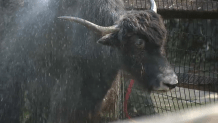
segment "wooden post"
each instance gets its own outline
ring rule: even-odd
[[[114,120],[119,118],[120,112],[119,107],[120,109],[119,105],[121,100],[121,75],[122,71],[119,71],[115,79],[112,84],[111,88],[108,91],[104,99],[103,99],[100,111],[101,113],[101,117],[106,117],[110,119],[108,120]],[[112,116],[110,115],[113,114]],[[108,116],[109,114],[109,118]]]

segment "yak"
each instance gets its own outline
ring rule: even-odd
[[[129,73],[134,80],[143,87],[145,91],[167,91],[175,87],[178,82],[177,77],[166,58],[164,48],[167,32],[161,17],[157,12],[157,8],[154,0],[151,0],[151,10],[141,11],[126,11],[124,5],[123,0],[59,0],[47,0],[46,7],[39,5],[42,8],[37,8],[37,12],[32,10],[37,6],[37,0],[32,3],[32,7],[26,8],[32,12],[23,9],[20,15],[21,21],[18,22],[18,28],[7,31],[9,32],[2,41],[0,55],[1,59],[0,64],[0,82],[5,84],[5,90],[10,90],[4,101],[5,106],[4,113],[10,115],[13,111],[17,110],[17,115],[13,114],[16,120],[12,118],[3,117],[2,122],[11,122],[20,121],[19,117],[24,114],[28,115],[30,122],[45,122],[62,123],[76,122],[80,123],[87,122],[97,122],[96,112],[98,112],[102,100],[109,89],[119,70],[123,70]],[[67,22],[61,20],[68,20],[76,23]],[[61,16],[63,15],[71,15],[69,16]],[[7,99],[12,101],[5,101]]]

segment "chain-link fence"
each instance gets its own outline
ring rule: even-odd
[[[183,11],[185,13],[180,13],[180,18],[167,15],[163,14],[165,25],[168,31],[168,41],[166,45],[166,51],[167,57],[178,76],[179,84],[176,88],[166,93],[161,93],[151,92],[153,93],[144,92],[137,84],[137,82],[131,84],[130,78],[124,76],[121,86],[120,97],[118,101],[120,104],[119,109],[115,109],[120,111],[119,119],[136,117],[139,116],[149,116],[158,113],[165,113],[179,111],[183,109],[198,107],[217,102],[218,100],[218,57],[217,53],[218,47],[218,16],[212,17],[217,14],[218,2],[214,0],[207,0],[209,1],[201,0],[156,0],[158,12],[162,13],[168,10],[169,14],[174,13],[174,11],[179,12]],[[133,9],[140,10],[149,9],[150,5],[149,0],[125,0],[126,7],[130,10]],[[181,14],[188,14],[194,12],[198,13],[198,16],[190,18],[186,17]],[[205,20],[204,12],[210,13],[209,18]],[[129,87],[131,88],[131,92],[129,95],[129,100],[125,99],[129,92]],[[127,108],[125,105],[126,101],[128,103]]]

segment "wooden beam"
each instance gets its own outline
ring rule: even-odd
[[[190,19],[218,19],[218,13],[217,9],[216,11],[204,11],[198,10],[200,11],[192,10],[184,10],[168,9],[169,10],[165,9],[158,9],[157,12],[158,14],[163,15],[161,16],[165,19],[168,19],[173,18],[173,19],[177,18]],[[131,9],[127,8],[127,10],[146,10],[143,8],[137,8]]]
[[[182,10],[172,10],[158,9],[158,12],[161,16],[162,14],[162,17],[166,19],[175,18],[193,19],[218,19],[218,12],[216,11],[198,11]]]

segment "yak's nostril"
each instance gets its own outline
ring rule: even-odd
[[[165,85],[171,89],[175,88],[177,85],[178,84],[170,84],[164,83],[164,85]]]

